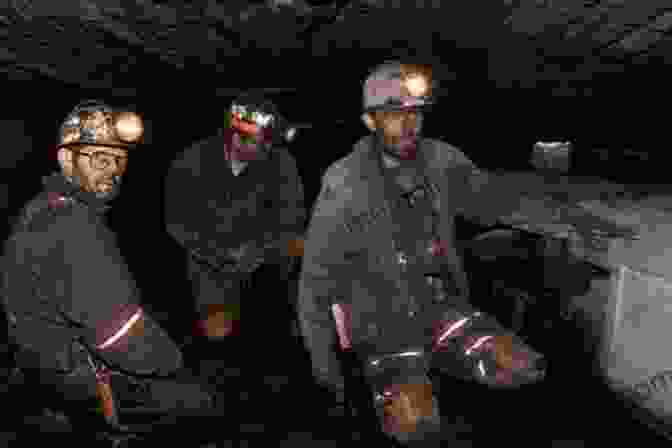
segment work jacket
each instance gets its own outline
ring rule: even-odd
[[[340,341],[358,352],[387,353],[427,345],[441,311],[468,302],[467,278],[454,239],[454,219],[458,214],[485,225],[495,225],[497,217],[510,213],[518,205],[518,193],[494,176],[479,169],[457,148],[437,140],[423,139],[411,178],[405,190],[392,180],[391,170],[383,165],[383,158],[371,135],[360,140],[349,155],[330,166],[323,177],[321,191],[314,207],[307,233],[299,291],[299,319],[318,382],[334,387],[342,387],[342,379],[334,351],[339,334],[335,331],[334,316],[345,325],[348,341]]]
[[[66,374],[88,364],[88,353],[93,353],[112,368],[131,374],[171,374],[183,365],[181,351],[164,330],[143,310],[136,284],[120,252],[114,235],[106,224],[105,213],[109,208],[105,201],[94,194],[82,191],[59,173],[44,179],[45,189],[25,206],[14,224],[3,254],[2,295],[9,322],[9,336],[18,349],[17,360],[20,367],[39,369],[57,374]]]
[[[290,241],[304,233],[306,216],[303,188],[295,160],[285,148],[272,147],[267,158],[249,163],[238,176],[234,175],[225,156],[225,141],[222,135],[217,135],[198,142],[186,149],[171,165],[166,180],[165,203],[166,223],[168,232],[189,254],[195,260],[216,271],[227,272],[232,261],[231,253],[245,243],[267,249],[263,251],[263,262],[274,264],[288,260],[286,249]]]

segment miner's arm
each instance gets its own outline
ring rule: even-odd
[[[298,309],[299,320],[307,349],[311,357],[314,375],[319,383],[332,389],[343,390],[343,376],[335,353],[336,336],[334,323],[331,313],[331,303],[340,302],[341,292],[346,279],[342,278],[343,263],[339,254],[342,247],[339,243],[340,232],[338,208],[328,185],[324,180],[322,190],[317,200],[308,228],[305,244],[305,250],[299,288]]]
[[[82,341],[110,364],[131,373],[142,374],[171,374],[182,367],[182,355],[176,344],[151,316],[141,306],[137,287],[114,241],[109,241],[109,234],[103,234],[95,223],[87,222],[88,216],[81,216],[77,219],[64,219],[59,224],[59,229],[53,232],[77,236],[61,239],[60,251],[53,253],[61,258],[61,263],[69,271],[63,273],[63,279],[72,279],[68,285],[68,300],[62,304],[62,312],[65,318],[73,323],[73,330]]]
[[[453,162],[446,170],[445,176],[448,186],[449,196],[456,199],[457,207],[457,212],[466,218],[486,226],[492,226],[498,223],[501,218],[510,216],[519,209],[521,197],[524,193],[517,185],[507,181],[500,175],[478,168],[472,161],[459,151],[455,151]]]
[[[288,267],[290,263],[282,263],[289,260],[289,256],[298,256],[302,254],[292,252],[292,248],[301,246],[292,242],[303,239],[305,230],[306,212],[304,192],[303,186],[295,160],[289,152],[282,150],[278,152],[279,162],[279,183],[273,190],[274,198],[272,202],[273,212],[277,218],[272,222],[264,223],[269,226],[260,241],[255,242],[258,246],[266,248],[263,258],[265,262],[275,264],[283,264]]]

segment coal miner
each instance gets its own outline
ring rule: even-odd
[[[23,208],[4,247],[2,293],[8,317],[10,339],[17,346],[16,362],[44,406],[63,410],[67,415],[91,408],[101,410],[112,424],[126,407],[142,406],[157,410],[158,414],[211,412],[214,404],[213,397],[182,370],[182,355],[175,343],[143,307],[139,291],[104,217],[111,200],[119,194],[120,182],[126,170],[130,154],[139,149],[143,131],[143,122],[136,113],[115,110],[100,101],[86,101],[78,105],[62,123],[57,147],[60,170],[43,179],[44,189]]]
[[[308,227],[299,290],[299,317],[307,348],[311,354],[315,378],[343,400],[344,378],[335,350],[353,350],[362,361],[384,433],[408,445],[435,446],[441,438],[438,406],[428,374],[431,368],[456,378],[475,380],[492,387],[514,387],[539,381],[544,375],[543,359],[490,317],[470,306],[468,282],[452,234],[456,214],[488,224],[516,209],[518,194],[475,166],[460,150],[441,141],[421,137],[424,109],[433,102],[436,83],[429,67],[391,61],[376,68],[365,81],[363,95],[364,109],[363,122],[372,133],[356,143],[351,153],[328,168]]]
[[[263,264],[280,266],[282,272],[288,272],[293,255],[299,255],[306,216],[302,183],[294,157],[281,144],[283,137],[289,138],[291,131],[279,114],[276,106],[260,94],[248,92],[235,99],[225,114],[224,125],[220,133],[196,143],[184,151],[171,165],[166,182],[166,223],[168,232],[186,252],[188,269],[198,315],[197,333],[211,341],[220,341],[239,333],[241,312],[246,307],[251,314],[257,313],[254,297],[248,303],[245,296],[253,272]]]

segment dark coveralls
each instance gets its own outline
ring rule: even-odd
[[[31,386],[41,385],[43,389],[33,396],[46,408],[79,412],[97,405],[95,376],[88,362],[86,346],[112,371],[112,388],[123,417],[123,408],[140,406],[156,410],[158,414],[192,414],[210,410],[214,403],[211,395],[186,375],[181,375],[182,357],[180,350],[169,336],[141,307],[139,293],[116,244],[115,237],[105,222],[103,213],[109,208],[104,201],[75,187],[60,174],[54,174],[44,179],[45,189],[24,207],[5,246],[3,265],[3,298],[8,316],[10,340],[17,346],[16,362]]]
[[[423,138],[417,160],[397,168],[385,168],[370,135],[359,141],[351,154],[332,165],[324,175],[322,189],[308,227],[299,293],[299,316],[307,347],[311,355],[316,379],[330,388],[343,389],[343,380],[333,347],[341,333],[334,331],[334,305],[341,310],[344,329],[352,349],[366,359],[428,347],[436,337],[436,325],[455,310],[469,311],[467,279],[453,235],[454,216],[459,214],[486,224],[494,224],[497,218],[514,210],[518,199],[517,193],[479,169],[458,149],[439,141]],[[443,371],[455,365],[443,352],[435,352],[430,363]],[[427,366],[421,360],[403,375],[422,375]],[[409,379],[391,377],[381,380],[389,384]],[[441,240],[441,250],[432,251],[433,241]]]
[[[225,156],[225,142],[223,136],[217,135],[199,142],[185,150],[173,163],[166,179],[165,203],[167,231],[187,251],[189,275],[192,283],[198,314],[205,319],[210,305],[224,305],[234,320],[238,319],[242,288],[249,280],[251,272],[239,269],[231,258],[230,251],[248,243],[258,247],[265,247],[259,263],[280,265],[285,272],[289,265],[287,250],[289,241],[304,233],[306,215],[303,190],[295,160],[285,148],[272,147],[267,159],[251,162],[238,176],[234,175]]]

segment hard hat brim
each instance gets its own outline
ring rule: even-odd
[[[124,143],[93,143],[78,141],[74,141],[67,143],[62,143],[57,145],[55,149],[59,150],[63,148],[67,148],[79,146],[84,146],[103,147],[119,149],[127,150],[135,148],[142,145],[142,143],[122,144]]]
[[[366,113],[378,111],[401,111],[420,110],[425,111],[431,109],[435,104],[434,100],[420,105],[405,106],[387,105],[381,105],[371,106],[364,108],[364,112]]]

